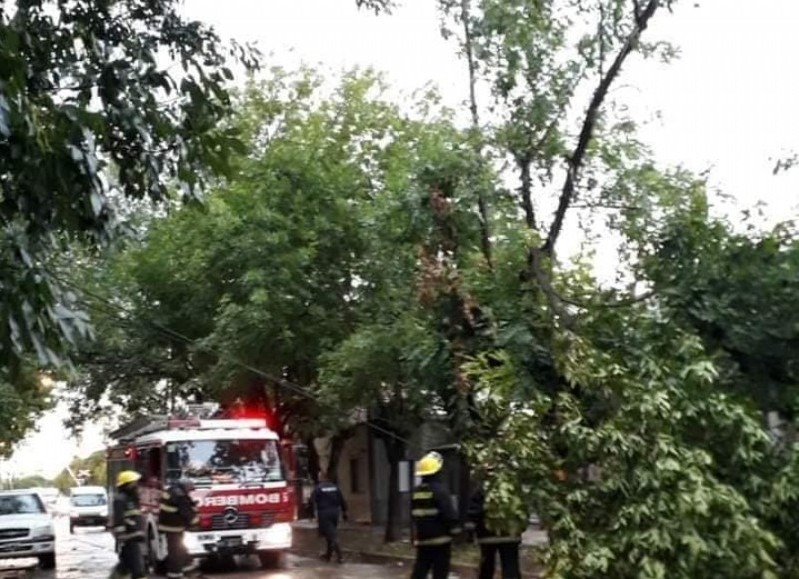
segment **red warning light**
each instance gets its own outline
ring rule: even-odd
[[[137,455],[135,447],[130,447],[126,449],[125,450],[125,458],[128,460],[133,461],[135,460]]]
[[[233,419],[255,419],[262,420],[266,423],[267,427],[270,425],[270,415],[262,407],[256,406],[249,406],[241,404],[237,404],[228,410],[228,416]]]

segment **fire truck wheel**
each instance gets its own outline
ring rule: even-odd
[[[260,551],[258,555],[262,568],[266,570],[275,569],[282,569],[285,565],[285,553],[281,551]]]

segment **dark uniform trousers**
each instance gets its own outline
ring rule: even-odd
[[[509,540],[493,542],[490,539],[480,543],[480,550],[481,552],[478,579],[493,579],[496,562],[497,553],[501,561],[502,575],[502,579],[520,579],[519,560],[519,540]]]
[[[426,579],[431,570],[433,579],[447,579],[449,575],[451,550],[451,543],[439,545],[421,545],[417,547],[417,553],[411,579]]]
[[[184,544],[184,532],[166,532],[167,546],[168,553],[166,563],[167,579],[178,579],[183,577],[184,568],[190,563],[190,558]]]
[[[122,544],[119,554],[120,566],[123,575],[130,575],[132,579],[142,579],[146,577],[146,573],[144,567],[142,548],[142,543],[135,541],[127,541]]]
[[[188,527],[197,524],[198,518],[194,504],[185,488],[180,485],[174,485],[164,492],[159,507],[159,531],[166,535],[167,543],[167,559],[166,564],[167,572],[166,579],[179,579],[183,577],[184,569],[192,562],[184,543],[184,533]]]
[[[337,540],[337,529],[339,517],[339,511],[337,510],[324,510],[317,513],[319,534],[326,539],[326,546],[325,559],[329,560],[334,553],[339,561],[342,557],[341,550]]]
[[[133,579],[142,579],[146,577],[142,545],[144,538],[142,516],[137,499],[121,489],[114,501],[113,506],[113,532],[120,546],[119,553],[119,564],[116,569],[123,575],[129,575]]]

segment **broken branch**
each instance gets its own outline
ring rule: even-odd
[[[551,255],[562,229],[565,215],[573,200],[580,171],[584,164],[588,146],[593,134],[600,110],[614,81],[618,76],[624,63],[635,47],[640,37],[660,5],[661,0],[649,0],[645,7],[635,19],[635,26],[626,39],[607,72],[601,79],[590,101],[581,129],[576,147],[568,160],[568,167],[566,177],[554,218],[547,237],[541,249],[545,253]]]

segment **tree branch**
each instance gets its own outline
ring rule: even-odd
[[[461,7],[461,17],[464,33],[464,50],[467,59],[469,76],[469,105],[472,121],[472,127],[476,141],[475,147],[479,158],[481,158],[482,148],[482,141],[480,130],[479,116],[476,93],[477,67],[474,56],[472,31],[470,26],[471,0],[462,0]],[[493,269],[490,233],[489,211],[485,196],[482,191],[478,191],[477,199],[480,222],[481,239],[482,251],[489,269]]]
[[[525,214],[525,219],[528,227],[532,232],[537,230],[536,220],[534,207],[532,201],[532,182],[530,166],[531,160],[528,154],[517,159],[521,174],[520,179],[521,183],[520,190],[521,203]]]
[[[640,37],[660,5],[661,0],[649,0],[645,7],[635,19],[635,25],[625,41],[607,72],[601,79],[589,103],[576,146],[568,161],[569,165],[556,212],[546,240],[541,248],[544,253],[551,255],[562,229],[566,213],[569,208],[574,197],[579,174],[584,164],[588,146],[593,136],[593,132],[602,106],[612,84],[619,74],[626,59],[632,52]]]
[[[558,293],[558,298],[564,303],[584,309],[601,307],[599,308],[622,308],[629,307],[647,300],[653,297],[657,294],[656,290],[650,290],[640,295],[621,300],[616,300],[611,302],[594,304],[587,303],[575,298],[564,297]]]
[[[550,276],[543,270],[541,262],[543,257],[541,248],[532,248],[528,256],[528,268],[532,273],[537,282],[539,287],[546,297],[551,309],[563,322],[567,329],[574,330],[576,323],[573,316],[567,309],[564,301],[551,284]]]

